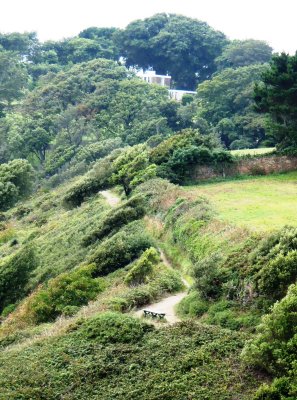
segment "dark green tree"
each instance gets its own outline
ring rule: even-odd
[[[23,90],[27,84],[28,78],[27,72],[24,66],[21,62],[19,57],[16,53],[9,51],[0,51],[0,110],[2,110],[7,106],[11,105],[14,100],[18,99],[22,96]]]
[[[271,60],[272,54],[272,49],[266,42],[259,40],[250,39],[246,40],[235,40],[230,43],[223,49],[222,53],[216,60],[219,69],[224,69],[229,67],[234,68],[256,64],[260,64],[267,63]]]
[[[270,68],[263,72],[262,77],[262,82],[255,86],[255,94],[256,110],[261,113],[266,113],[269,115],[268,126],[268,132],[276,142],[279,149],[283,149],[291,147],[296,148],[297,144],[297,57],[297,53],[293,56],[283,53],[273,57],[270,64]]]
[[[222,48],[226,45],[227,41],[223,34],[211,28],[207,23],[179,15],[171,14],[156,14],[155,16],[142,20],[138,20],[129,24],[126,29],[117,33],[115,37],[120,49],[122,55],[126,60],[127,66],[136,66],[145,69],[152,66],[158,73],[163,74],[169,73],[173,78],[175,86],[181,89],[195,89],[198,82],[208,79],[216,69],[215,62],[215,58],[221,54]]]
[[[211,80],[204,82],[198,86],[197,93],[199,106],[197,110],[197,115],[206,119],[220,136],[226,147],[232,147],[234,141],[242,140],[237,145],[246,147],[257,147],[265,137],[265,125],[263,119],[256,114],[254,110],[254,102],[253,95],[255,82],[261,81],[261,75],[268,66],[257,64],[244,67],[240,67],[235,69],[229,68],[223,70],[213,76]],[[235,143],[234,148],[237,148]]]

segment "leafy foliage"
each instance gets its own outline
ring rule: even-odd
[[[26,285],[29,279],[30,273],[37,265],[37,260],[35,256],[34,250],[31,246],[26,246],[19,251],[13,256],[1,261],[0,268],[0,310],[1,310],[8,305],[14,303],[22,298],[26,293]]]
[[[127,196],[131,193],[132,189],[139,184],[144,182],[156,176],[156,166],[153,164],[149,164],[149,160],[148,153],[146,149],[145,145],[137,145],[130,148],[123,152],[115,161],[113,165],[114,172],[111,178],[111,182],[114,184],[121,184],[123,188],[126,195]]]
[[[140,196],[134,196],[128,200],[123,204],[116,209],[111,211],[104,217],[100,223],[92,233],[87,236],[83,238],[83,245],[87,246],[97,241],[97,240],[101,240],[106,236],[114,234],[124,226],[133,221],[139,219],[143,217],[145,213],[143,198]]]
[[[10,354],[8,364],[6,351],[0,354],[1,369],[0,380],[3,397],[16,400],[21,394],[24,400],[45,397],[50,400],[63,396],[71,399],[99,398],[103,400],[117,397],[126,400],[158,398],[180,400],[186,396],[212,398],[223,400],[239,397],[244,400],[251,399],[260,378],[250,370],[242,368],[239,363],[238,351],[243,347],[244,338],[241,334],[216,327],[208,327],[189,321],[165,328],[155,329],[140,321],[120,314],[108,313],[82,321],[61,337],[49,339]]]
[[[265,41],[250,39],[245,40],[235,40],[225,46],[220,56],[216,60],[219,69],[232,68],[236,68],[250,65],[255,64],[261,64],[268,63],[272,56],[272,49]]]
[[[20,59],[14,52],[10,51],[0,51],[0,110],[1,112],[6,104],[10,105],[12,101],[20,98],[23,94],[23,90],[26,86],[28,81],[28,76],[25,69],[24,64],[21,63]]]
[[[147,249],[135,263],[128,273],[125,277],[125,282],[129,285],[137,285],[145,282],[147,278],[153,271],[154,266],[160,261],[159,254],[155,248],[151,247],[151,248]]]
[[[143,223],[136,221],[127,225],[120,231],[102,243],[91,253],[88,259],[88,263],[94,263],[96,267],[93,274],[95,276],[103,276],[127,265],[139,256],[141,253],[152,245],[152,241],[144,229]]]
[[[14,160],[8,163],[0,165],[0,210],[4,210],[8,208],[14,204],[18,200],[30,193],[32,189],[32,185],[34,176],[33,169],[29,163],[25,160]]]
[[[252,147],[257,147],[260,142],[264,139],[264,131],[265,125],[263,119],[254,112],[253,92],[255,83],[261,81],[261,75],[268,67],[264,65],[254,65],[245,66],[234,69],[228,68],[216,74],[211,79],[200,84],[197,90],[197,95],[200,100],[200,104],[197,112],[199,116],[205,119],[214,126],[226,147],[239,148],[239,143],[232,143],[236,140],[246,140],[243,146]]]
[[[211,135],[201,135],[198,130],[189,129],[185,129],[163,141],[157,146],[151,150],[150,156],[151,162],[158,164],[157,172],[158,176],[169,179],[174,182],[180,182],[185,180],[188,176],[193,166],[214,163],[228,163],[232,162],[232,156],[220,148],[217,140]]]
[[[120,314],[110,312],[102,314],[87,321],[83,326],[81,330],[83,336],[90,340],[94,340],[99,343],[105,344],[114,343],[135,343],[142,339],[145,333],[154,330],[152,326],[144,323],[129,316],[124,316]]]
[[[89,300],[94,300],[98,293],[102,291],[104,287],[103,282],[92,278],[92,274],[94,266],[90,265],[85,267],[80,267],[73,271],[61,274],[57,277],[49,281],[46,286],[40,289],[30,297],[29,301],[26,305],[27,311],[27,318],[36,323],[48,322],[53,320],[62,313],[67,314],[71,309],[73,313],[78,310],[80,306],[87,304]]]
[[[296,99],[297,71],[297,55],[290,55],[284,53],[273,56],[270,67],[267,71],[263,71],[262,78],[262,82],[255,86],[255,91],[256,111],[263,113],[267,113],[270,117],[269,128],[269,132],[275,140],[279,148],[283,149],[292,147],[295,148],[297,143],[296,128],[297,118],[295,105]]]
[[[287,294],[280,302],[276,302],[272,308],[270,313],[264,317],[259,327],[257,336],[247,343],[243,351],[243,357],[247,363],[260,367],[265,369],[277,377],[270,387],[266,385],[260,388],[256,397],[257,400],[262,398],[273,399],[293,399],[296,395],[296,321],[297,292],[296,285],[291,285]]]
[[[162,74],[170,73],[179,89],[195,89],[197,82],[208,78],[215,70],[215,59],[221,52],[227,41],[223,34],[210,28],[206,23],[179,15],[165,14],[157,14],[152,17],[130,23],[125,30],[119,31],[116,35],[116,40],[128,66],[137,66],[145,69],[152,67]]]

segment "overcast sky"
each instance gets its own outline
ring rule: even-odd
[[[178,13],[205,21],[214,28],[222,31],[230,38],[244,39],[249,38],[266,40],[276,51],[283,51],[294,53],[297,48],[297,25],[296,21],[297,7],[297,0],[145,0],[25,0],[1,0],[0,32],[25,31],[37,31],[40,40],[59,39],[75,35],[85,28],[92,26],[102,27],[107,26],[125,27],[128,23],[136,19],[148,17],[159,12]]]

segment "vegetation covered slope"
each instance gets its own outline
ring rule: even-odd
[[[268,66],[272,48],[260,41],[230,41],[203,22],[180,16],[160,14],[148,19],[130,24],[125,30],[89,28],[70,40],[40,44],[35,34],[14,34],[0,35],[0,158],[0,398],[33,399],[169,398],[287,400],[296,398],[296,323],[297,231],[294,225],[295,173],[184,189],[180,187],[191,175],[191,168],[232,164],[235,159],[227,149],[276,145],[276,151],[294,155],[296,151],[296,118],[294,109],[296,56],[274,56]],[[150,304],[172,293],[184,291],[183,276],[191,281],[192,287],[176,310],[184,321],[172,327],[165,321],[141,321],[134,313],[136,309]],[[184,87],[198,83],[197,95],[186,95],[180,103],[170,99],[167,89],[141,81],[135,73],[139,66],[156,67],[162,72],[172,71],[174,83]],[[112,205],[99,193],[111,189],[119,201]],[[174,268],[169,268],[160,255],[164,250]],[[268,220],[268,229],[263,231],[264,222]],[[247,195],[252,202],[247,209]]]

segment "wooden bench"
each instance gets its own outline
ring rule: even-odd
[[[144,317],[150,317],[155,318],[164,319],[165,315],[165,313],[158,313],[147,310],[144,310]]]

